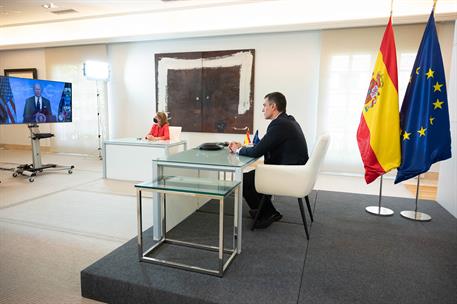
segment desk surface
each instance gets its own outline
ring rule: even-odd
[[[183,144],[187,142],[183,140],[178,141],[164,140],[154,141],[150,141],[143,138],[135,138],[131,137],[133,138],[123,138],[107,140],[104,141],[104,144],[123,145],[134,145],[138,146],[157,147],[168,147]]]
[[[173,163],[192,164],[208,166],[218,166],[237,167],[241,168],[246,166],[256,161],[258,159],[253,157],[242,156],[229,152],[227,147],[221,150],[212,151],[202,150],[195,148],[193,149],[187,150],[176,154],[170,155],[164,158],[161,158],[157,161],[162,164],[168,163]]]

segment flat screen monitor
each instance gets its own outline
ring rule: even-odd
[[[0,76],[0,124],[27,124],[72,122],[72,83],[45,80]]]

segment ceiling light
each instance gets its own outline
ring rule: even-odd
[[[55,3],[50,2],[42,5],[41,6],[46,9],[50,9],[57,8],[57,5],[53,4]]]

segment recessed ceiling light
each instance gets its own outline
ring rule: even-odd
[[[50,2],[42,5],[41,6],[46,9],[50,9],[57,8],[57,5],[53,4],[55,3]]]

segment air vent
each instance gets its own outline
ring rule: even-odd
[[[60,10],[52,11],[51,13],[59,15],[68,14],[78,13],[79,12],[73,9],[66,9],[64,10]]]

